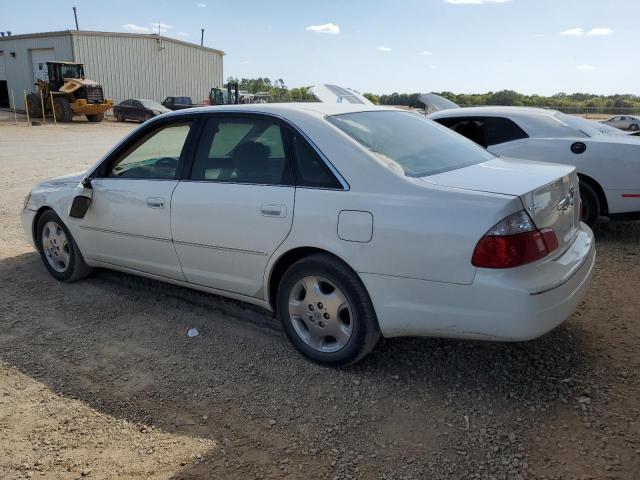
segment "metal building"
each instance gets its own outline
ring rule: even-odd
[[[69,30],[65,31],[18,35],[0,37],[0,106],[8,106],[11,90],[14,94],[16,106],[20,110],[24,109],[23,91],[33,91],[36,78],[47,79],[46,61],[71,61],[85,63],[85,76],[103,85],[105,98],[111,98],[116,103],[129,98],[143,98],[161,101],[167,96],[190,96],[195,103],[207,96],[211,87],[221,87],[223,83],[223,52],[218,50],[154,34],[134,34]]]

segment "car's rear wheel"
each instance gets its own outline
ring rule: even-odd
[[[579,187],[582,204],[582,220],[590,227],[595,226],[596,222],[600,215],[601,209],[599,198],[595,190],[587,183],[581,182]]]
[[[640,128],[640,126],[637,124],[634,124],[630,125],[629,129],[632,131],[638,131]]]
[[[308,358],[323,365],[340,366],[355,363],[372,350],[380,337],[380,333],[372,304],[364,286],[355,273],[345,264],[332,256],[324,254],[316,254],[300,260],[291,266],[282,277],[277,294],[277,311],[285,332],[295,348]]]
[[[90,274],[92,270],[85,262],[71,234],[55,212],[48,210],[40,216],[36,229],[36,239],[38,250],[45,266],[51,275],[58,280],[66,282],[73,282],[84,278]]]
[[[115,116],[116,121],[121,122],[125,121],[124,120],[123,114],[119,112],[117,112],[116,111]]]

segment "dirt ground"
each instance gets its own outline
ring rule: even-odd
[[[596,274],[588,297],[567,323],[537,341],[515,344],[428,339],[383,340],[369,357],[355,367],[341,370],[323,369],[302,359],[289,345],[275,319],[260,310],[211,295],[108,271],[98,271],[93,277],[75,284],[60,284],[50,276],[24,238],[18,217],[26,194],[38,180],[87,168],[135,125],[114,123],[32,127],[14,126],[0,120],[0,478],[271,479],[640,479],[640,223],[600,223],[596,229],[598,256]],[[194,325],[201,335],[190,339],[184,332]]]

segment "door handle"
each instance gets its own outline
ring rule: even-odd
[[[164,199],[159,197],[151,197],[147,198],[147,208],[151,208],[162,209],[164,208]]]
[[[261,214],[264,216],[280,217],[281,218],[286,217],[287,213],[285,205],[273,204],[263,204],[261,207]]]

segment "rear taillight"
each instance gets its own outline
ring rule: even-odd
[[[477,267],[486,268],[510,268],[528,264],[546,256],[558,247],[558,241],[553,229],[538,230],[526,212],[522,210],[507,217],[498,223],[482,237],[476,246],[472,258],[472,264]]]

